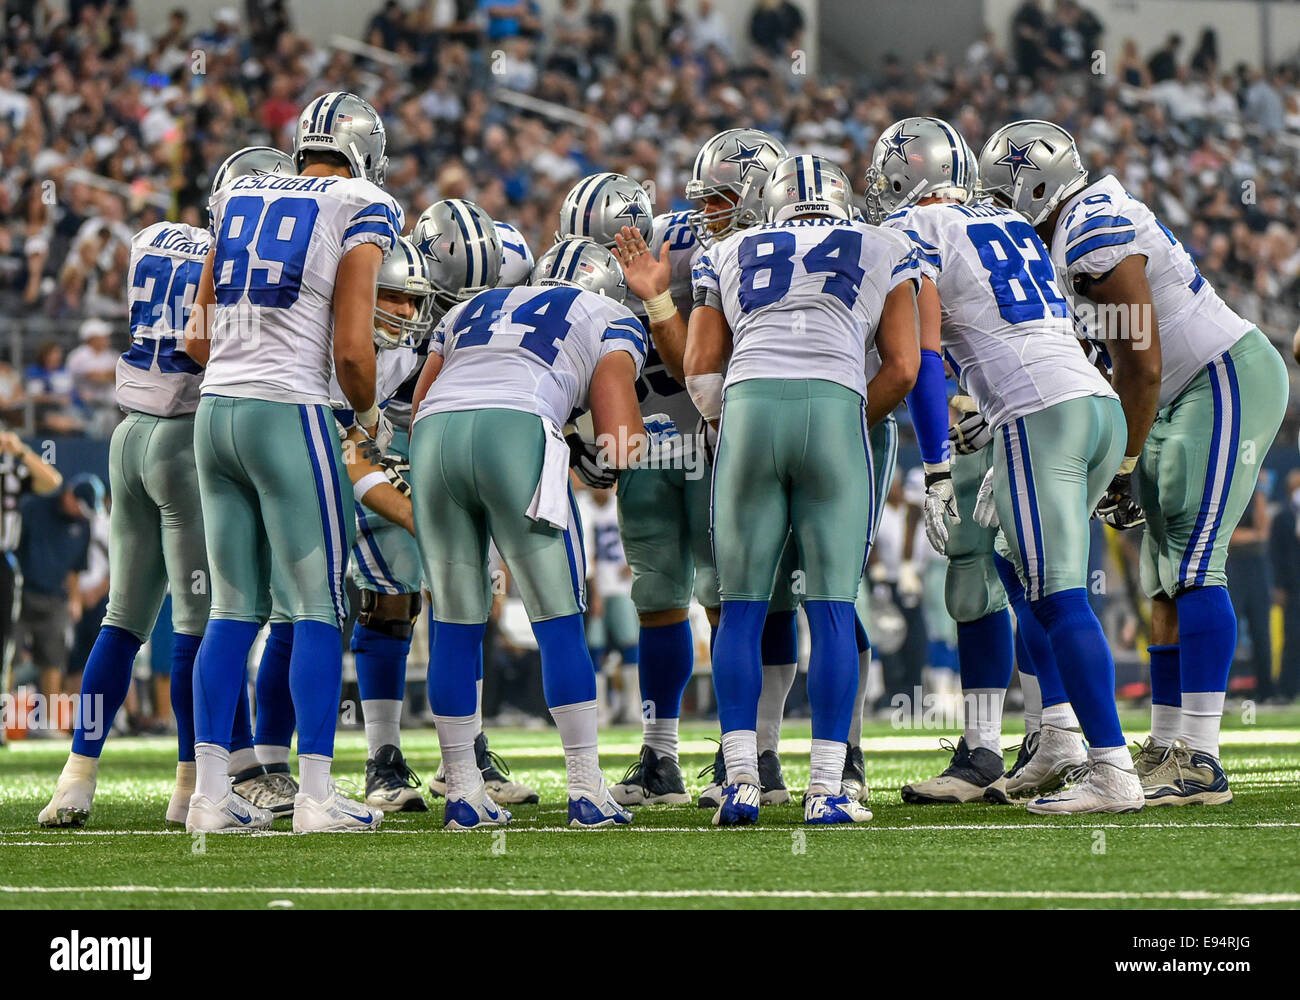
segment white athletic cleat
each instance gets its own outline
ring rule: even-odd
[[[867,822],[873,818],[872,812],[857,801],[856,793],[847,793],[843,790],[837,794],[822,786],[811,786],[804,797],[805,825],[826,825]]]
[[[166,810],[165,822],[170,825],[183,827],[186,822],[190,800],[195,791],[196,771],[195,762],[179,762],[177,766],[176,783]]]
[[[273,820],[271,813],[254,805],[232,791],[223,800],[217,801],[196,792],[190,799],[185,825],[187,833],[229,833],[250,832],[269,829]]]
[[[1111,764],[1088,760],[1066,776],[1066,786],[1063,790],[1030,801],[1026,807],[1029,812],[1044,815],[1098,813],[1126,813],[1140,811],[1145,803],[1143,785],[1135,770],[1121,768]]]
[[[362,833],[375,831],[382,823],[383,811],[339,794],[335,781],[331,778],[328,795],[321,801],[299,791],[295,798],[293,818],[293,833],[333,832],[342,833]]]
[[[1044,724],[1035,736],[1030,756],[1021,768],[1008,775],[1006,781],[1006,793],[1010,798],[1022,800],[1040,797],[1058,789],[1066,774],[1085,763],[1088,758],[1081,731]],[[1026,746],[1031,741],[1027,737]]]
[[[287,818],[292,815],[299,786],[292,776],[287,764],[256,765],[232,778],[234,791],[255,805],[271,812],[274,818]]]
[[[51,800],[38,814],[38,823],[44,827],[68,827],[79,828],[85,825],[90,813],[95,790],[95,782],[65,777],[61,775]]]

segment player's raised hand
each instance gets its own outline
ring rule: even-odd
[[[662,245],[657,259],[649,250],[641,233],[634,228],[625,225],[615,237],[616,244],[615,251],[624,271],[629,291],[644,301],[669,290],[671,276],[668,240]]]

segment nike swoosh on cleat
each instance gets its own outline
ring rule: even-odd
[[[252,820],[251,815],[242,815],[232,808],[228,810],[230,814],[240,822],[244,824],[249,824]]]
[[[373,820],[373,816],[368,814],[364,816],[353,814],[341,809],[337,810],[343,815],[369,825]]]

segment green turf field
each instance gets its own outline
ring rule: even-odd
[[[386,907],[861,907],[865,908],[1210,907],[1297,907],[1300,899],[1300,712],[1261,710],[1250,726],[1230,716],[1223,754],[1237,800],[1231,807],[1160,809],[1123,817],[1037,818],[1014,806],[906,806],[897,791],[908,780],[933,776],[946,762],[935,732],[895,731],[886,724],[869,725],[864,738],[874,822],[849,828],[804,829],[799,805],[764,808],[758,828],[714,830],[708,812],[691,807],[640,808],[630,829],[568,831],[558,739],[552,729],[490,731],[493,747],[542,792],[542,804],[515,808],[515,822],[506,830],[444,834],[440,812],[388,816],[378,834],[294,837],[283,820],[270,835],[193,837],[165,830],[162,818],[174,771],[173,743],[164,739],[112,739],[103,758],[94,813],[85,831],[41,831],[34,819],[52,789],[67,748],[58,741],[28,741],[0,751],[0,906],[44,908]],[[807,776],[808,726],[791,723],[785,734],[786,778],[796,796]],[[615,728],[602,733],[602,759],[612,782],[637,750],[638,733]],[[683,768],[697,792],[696,772],[712,758],[711,725],[685,725]],[[437,762],[436,738],[429,729],[406,733],[407,757],[427,778]],[[336,773],[360,780],[366,752],[360,733],[341,735]],[[1126,732],[1143,733],[1145,712],[1125,716]]]

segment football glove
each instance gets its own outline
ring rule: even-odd
[[[959,454],[966,455],[973,454],[988,445],[992,439],[992,429],[982,415],[977,411],[968,411],[949,427],[949,439],[954,451]]]
[[[595,444],[584,441],[576,430],[566,435],[565,439],[570,451],[570,466],[584,484],[594,489],[609,489],[617,483],[618,470],[604,466],[599,460],[599,450]]]
[[[372,439],[381,455],[387,452],[394,435],[394,427],[390,420],[381,410],[379,414],[374,435]]]
[[[383,457],[380,464],[390,484],[407,498],[411,497],[411,487],[409,481],[410,466],[409,461],[396,454],[390,454]]]
[[[960,523],[961,518],[957,510],[951,473],[945,462],[943,466],[927,467],[925,474],[925,494],[923,502],[923,511],[927,537],[933,549],[940,554],[945,554],[949,533],[949,524]]]
[[[985,528],[993,528],[999,526],[999,519],[996,508],[994,489],[994,470],[990,468],[982,481],[978,490],[973,512],[973,518],[979,525]]]
[[[1145,513],[1133,496],[1132,473],[1123,473],[1115,476],[1095,509],[1093,516],[1119,530],[1126,530],[1145,524]]]

